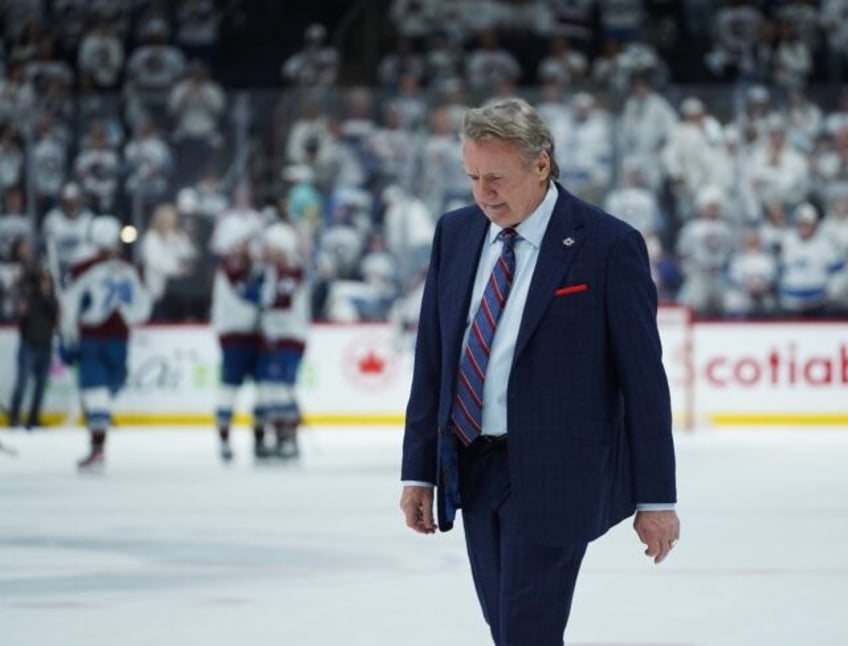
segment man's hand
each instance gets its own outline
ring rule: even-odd
[[[400,506],[405,516],[407,526],[417,532],[425,534],[433,534],[436,529],[433,513],[433,488],[420,486],[404,486]]]
[[[680,536],[680,523],[675,511],[670,510],[666,511],[638,511],[635,516],[634,523],[634,528],[640,539],[647,547],[644,554],[654,558],[654,562],[658,564],[664,560],[676,544]]]

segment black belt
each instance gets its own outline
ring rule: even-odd
[[[477,441],[484,445],[492,447],[505,447],[508,440],[508,434],[504,433],[498,435],[482,434],[478,436]]]

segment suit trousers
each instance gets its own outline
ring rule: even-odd
[[[561,646],[579,570],[587,545],[552,546],[539,544],[527,538],[511,493],[508,459],[508,441],[489,443],[483,438],[479,438],[468,447],[459,449],[459,482],[464,532],[476,592],[496,646]]]

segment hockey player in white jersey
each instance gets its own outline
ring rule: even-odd
[[[233,455],[230,440],[230,431],[237,394],[243,383],[250,378],[256,382],[257,371],[260,273],[255,266],[251,248],[260,229],[256,221],[234,214],[221,218],[212,235],[212,251],[221,259],[213,281],[211,323],[218,337],[222,355],[222,363],[216,409],[216,424],[220,441],[220,456],[226,462],[232,461]],[[254,410],[255,455],[259,458],[269,457],[263,443],[264,431],[262,412],[258,400]]]
[[[271,225],[265,232],[262,239],[262,257],[264,268],[261,292],[260,331],[260,346],[258,362],[258,398],[267,423],[274,429],[276,442],[274,452],[277,457],[292,458],[298,456],[297,432],[301,417],[295,391],[297,372],[304,353],[310,316],[309,309],[309,295],[300,243],[295,230],[286,223],[278,222]]]
[[[128,370],[128,344],[131,327],[146,321],[152,308],[152,301],[133,265],[119,257],[120,223],[113,216],[97,216],[92,220],[89,230],[89,239],[94,249],[93,253],[73,266],[69,274],[69,284],[61,298],[60,330],[64,359],[69,362],[76,360],[79,364],[78,379],[91,445],[89,454],[77,464],[81,470],[88,470],[102,466],[107,432],[111,424],[112,405],[115,396],[125,384]]]

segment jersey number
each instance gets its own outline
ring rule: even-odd
[[[125,279],[108,279],[104,282],[105,292],[105,296],[103,308],[106,313],[115,310],[122,304],[128,305],[132,302],[133,292],[133,286],[132,281]]]

